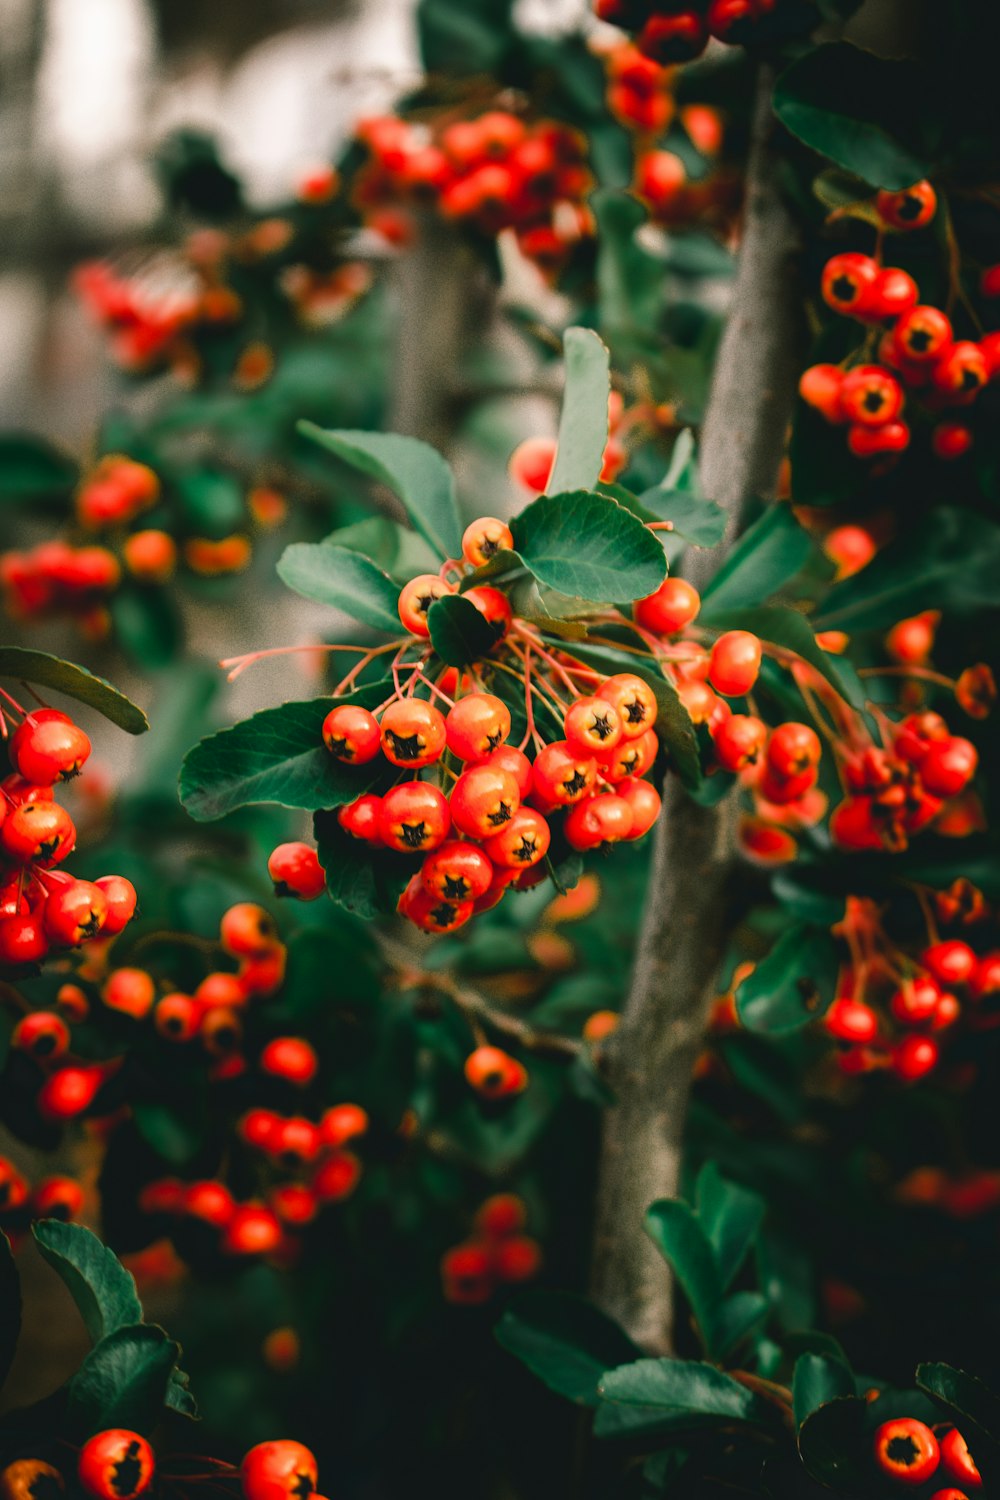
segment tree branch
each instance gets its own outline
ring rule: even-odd
[[[642,1230],[643,1213],[653,1199],[677,1194],[692,1068],[705,1031],[714,975],[722,951],[734,858],[734,798],[708,809],[693,802],[670,774],[664,788],[664,810],[654,838],[646,900],[630,991],[610,1049],[610,1080],[618,1102],[606,1115],[598,1188],[593,1289],[599,1302],[643,1348],[662,1353],[671,1346],[672,1288],[662,1259]],[[700,469],[704,492],[728,510],[726,539],[714,550],[691,549],[683,572],[701,590],[726,556],[749,497],[773,494],[794,389],[796,332],[791,258],[796,247],[795,229],[779,190],[779,169],[773,145],[776,124],[771,109],[772,76],[763,67],[758,76],[747,178],[744,229],[731,309],[718,355],[701,440]]]

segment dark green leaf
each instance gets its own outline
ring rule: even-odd
[[[814,542],[797,520],[788,504],[775,504],[766,509],[757,521],[746,530],[703,592],[701,618],[705,624],[713,624],[718,613],[761,603],[781,588],[808,560],[814,549]]]
[[[1000,562],[1000,529],[995,522],[957,507],[939,506],[918,524],[907,526],[895,540],[881,550],[866,568],[832,588],[814,618],[818,629],[864,630],[883,629],[934,602],[934,607],[962,615],[996,605],[996,580]]]
[[[0,500],[35,500],[43,498],[65,496],[76,484],[80,475],[77,463],[45,440],[31,433],[8,432],[0,434]]]
[[[959,1417],[962,1430],[985,1482],[985,1492],[992,1494],[995,1486],[1000,1482],[1000,1396],[980,1379],[943,1363],[926,1363],[919,1366],[916,1372],[917,1385]],[[970,1423],[977,1431],[969,1431]]]
[[[122,1427],[144,1434],[150,1432],[160,1418],[179,1349],[160,1328],[151,1325],[121,1326],[102,1339],[87,1355],[69,1385],[68,1418],[78,1436],[83,1437],[107,1428]]]
[[[666,567],[661,544],[637,517],[609,498],[586,490],[539,497],[511,522],[515,548],[539,582],[559,592],[593,602],[611,603],[617,600],[641,598],[655,591],[665,576]]]
[[[327,541],[315,544],[295,543],[286,548],[277,565],[277,572],[285,584],[301,596],[341,610],[352,618],[375,629],[391,634],[400,633],[400,621],[397,608],[399,586],[367,556]]]
[[[723,1286],[729,1288],[758,1234],[765,1215],[765,1202],[759,1194],[723,1178],[714,1163],[708,1162],[702,1169],[697,1179],[695,1201],[698,1220],[713,1247]]]
[[[5,1381],[16,1351],[21,1326],[22,1304],[19,1278],[9,1240],[4,1232],[0,1231],[0,1389]]]
[[[806,1417],[799,1429],[798,1440],[799,1452],[806,1469],[813,1478],[842,1494],[867,1496],[873,1492],[882,1493],[872,1473],[870,1438],[866,1430],[867,1407],[864,1401],[853,1396],[842,1396],[826,1402]]]
[[[722,1361],[729,1360],[743,1344],[761,1333],[771,1312],[771,1308],[767,1298],[758,1292],[747,1290],[736,1293],[726,1298],[717,1309],[713,1337],[713,1345],[716,1358]]]
[[[646,1212],[643,1223],[646,1232],[669,1263],[690,1305],[707,1353],[715,1355],[714,1332],[716,1313],[724,1294],[724,1287],[712,1246],[704,1229],[692,1209],[680,1200],[662,1199],[652,1204]]]
[[[672,522],[672,530],[668,535],[700,547],[711,548],[721,541],[726,530],[727,516],[723,508],[713,501],[705,499],[696,494],[658,486],[641,492],[639,504],[658,519]]]
[[[833,1399],[855,1396],[855,1387],[853,1377],[849,1368],[843,1361],[826,1355],[808,1352],[800,1356],[795,1365],[793,1379],[793,1404],[796,1426],[800,1427],[811,1413]]]
[[[219,540],[245,527],[247,518],[243,487],[233,475],[215,470],[203,469],[181,476],[176,483],[178,498],[187,528],[197,535]]]
[[[462,532],[452,471],[444,459],[433,447],[414,438],[400,435],[346,430],[325,430],[308,421],[298,423],[298,431],[350,465],[388,487],[401,501],[416,528],[443,558],[460,556]]]
[[[597,1406],[598,1384],[605,1371],[639,1357],[640,1351],[616,1323],[583,1298],[560,1292],[532,1291],[522,1294],[508,1307],[496,1328],[496,1340],[557,1393],[582,1405]]]
[[[774,91],[774,110],[786,128],[813,149],[874,186],[898,191],[929,175],[929,164],[914,142],[919,140],[919,104],[924,95],[922,75],[912,63],[881,59],[846,43],[832,43],[808,51],[779,76]]]
[[[428,611],[427,620],[432,644],[438,656],[448,665],[463,667],[477,661],[488,654],[497,643],[499,631],[470,601],[458,594],[445,596],[435,602]]]
[[[736,991],[737,1011],[744,1026],[753,1031],[771,1034],[780,1034],[797,1030],[823,1015],[834,998],[840,959],[837,945],[830,933],[805,924],[798,924],[785,931],[765,958],[760,961]]]
[[[65,1283],[80,1312],[90,1338],[95,1344],[119,1328],[142,1321],[142,1310],[133,1277],[121,1264],[113,1252],[84,1226],[52,1219],[43,1219],[32,1224],[32,1231],[40,1252]]]
[[[142,710],[109,683],[80,666],[40,651],[12,646],[0,646],[0,676],[34,683],[70,697],[94,709],[119,727],[131,734],[141,734],[150,727]]]
[[[137,1099],[131,1108],[138,1133],[164,1160],[176,1165],[182,1164],[192,1159],[204,1142],[206,1121],[200,1100],[196,1097],[193,1103],[186,1098],[180,1103],[167,1105],[156,1101]]]
[[[368,921],[379,915],[392,915],[408,881],[419,867],[419,862],[406,856],[372,846],[346,833],[340,826],[333,812],[318,812],[314,820],[314,832],[319,860],[326,873],[327,892],[336,904]]]
[[[330,697],[289,703],[261,712],[196,744],[186,755],[180,772],[180,797],[191,816],[200,821],[213,820],[248,804],[266,802],[313,811],[343,805],[371,789],[385,770],[378,760],[354,768],[335,759],[324,747],[321,736],[322,722],[336,701],[374,707],[391,695],[392,682],[382,680],[335,701]]]
[[[772,1410],[761,1398],[714,1366],[706,1363],[661,1358],[657,1359],[642,1359],[607,1372],[600,1383],[599,1394],[602,1400],[660,1409],[662,1414],[690,1420],[691,1425],[699,1425],[707,1418],[713,1421],[770,1424]]]
[[[440,561],[436,553],[423,538],[409,528],[385,516],[373,516],[338,529],[324,539],[329,544],[363,554],[401,584],[420,573],[437,572]]]
[[[510,16],[512,0],[479,0],[476,5],[456,4],[454,0],[420,0],[417,17],[421,56],[428,72],[459,76],[495,73],[511,40]]]
[[[570,327],[564,337],[566,381],[559,427],[557,454],[547,487],[550,494],[581,490],[593,490],[600,478],[608,435],[608,405],[610,386],[610,354],[596,333],[584,328]]]
[[[166,588],[139,584],[126,578],[108,601],[115,639],[127,656],[144,671],[157,670],[170,664],[182,649],[184,635],[183,621],[174,594]]]

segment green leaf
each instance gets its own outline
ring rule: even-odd
[[[843,1361],[826,1355],[808,1352],[800,1356],[795,1365],[793,1377],[793,1406],[796,1426],[800,1428],[810,1414],[828,1402],[839,1398],[855,1396],[854,1380],[850,1370]]]
[[[108,1428],[123,1427],[144,1434],[150,1432],[160,1418],[179,1349],[161,1328],[151,1325],[121,1326],[97,1343],[84,1360],[68,1386],[68,1418],[77,1435],[84,1437]]]
[[[871,1439],[866,1430],[867,1404],[855,1396],[840,1396],[826,1402],[804,1418],[798,1434],[799,1452],[806,1469],[813,1478],[842,1494],[867,1496],[873,1493],[884,1493],[872,1476]]]
[[[41,437],[25,432],[0,432],[0,500],[22,501],[65,496],[79,481],[79,468],[76,462]]]
[[[713,1337],[713,1343],[716,1359],[726,1362],[741,1346],[761,1333],[771,1313],[769,1300],[759,1292],[744,1290],[726,1298],[717,1309]]]
[[[0,1231],[0,1389],[6,1379],[15,1355],[21,1327],[22,1305],[19,1277],[9,1239],[4,1231]]]
[[[598,1405],[598,1385],[605,1371],[639,1357],[640,1352],[620,1327],[586,1299],[567,1293],[532,1290],[517,1297],[508,1307],[494,1331],[499,1344],[519,1359],[551,1389],[566,1398],[583,1405]]]
[[[176,1165],[190,1161],[204,1143],[207,1121],[202,1100],[196,1095],[192,1101],[186,1096],[174,1103],[166,1104],[153,1100],[137,1099],[132,1106],[132,1114],[139,1134],[164,1160]]]
[[[579,490],[593,490],[600,478],[609,429],[610,356],[607,348],[594,331],[572,326],[566,332],[564,339],[566,381],[559,427],[556,458],[547,488],[551,494]]]
[[[876,187],[899,191],[928,176],[931,168],[918,146],[920,101],[926,96],[921,71],[911,63],[881,59],[846,43],[833,43],[809,50],[778,77],[774,93],[774,111],[785,127],[814,150]]]
[[[397,607],[399,588],[387,574],[365,555],[327,541],[317,543],[295,543],[286,548],[277,564],[278,575],[286,585],[301,596],[341,610],[352,618],[375,629],[391,634],[399,634],[401,627]]]
[[[170,664],[181,651],[184,637],[184,626],[176,598],[170,590],[125,579],[108,601],[115,640],[127,656],[144,671],[157,670]]]
[[[665,278],[662,261],[647,250],[637,237],[636,231],[647,222],[647,212],[632,194],[602,189],[593,195],[591,202],[597,222],[597,278],[599,327],[619,362],[624,363],[649,352],[650,345],[659,339],[658,330]]]
[[[143,1314],[133,1277],[121,1264],[113,1252],[90,1231],[81,1225],[43,1218],[32,1225],[32,1232],[42,1257],[54,1268],[66,1285],[81,1314],[89,1336],[95,1344],[124,1325],[141,1323]]]
[[[980,1379],[943,1363],[924,1363],[916,1369],[916,1382],[919,1387],[958,1416],[961,1428],[983,1477],[985,1493],[993,1493],[1000,1480],[1000,1396]]]
[[[421,56],[428,72],[462,77],[471,74],[495,74],[511,41],[511,0],[480,0],[474,5],[447,0],[421,0],[416,12]]]
[[[661,1358],[639,1360],[607,1372],[600,1383],[599,1394],[602,1400],[659,1409],[662,1416],[671,1416],[687,1426],[712,1425],[717,1422],[744,1422],[770,1426],[772,1412],[765,1401],[716,1367],[706,1363]]]
[[[324,540],[328,544],[363,554],[401,584],[420,573],[437,572],[440,561],[438,555],[421,536],[409,528],[385,516],[372,516],[331,532]]]
[[[703,592],[700,622],[713,624],[717,613],[760,603],[779,590],[806,562],[814,551],[814,543],[786,504],[776,504],[767,508],[740,538]]]
[[[419,860],[369,845],[345,832],[333,812],[318,812],[314,819],[314,833],[319,861],[326,873],[327,893],[336,904],[366,920],[395,913],[398,900],[409,880],[419,867]]]
[[[724,1287],[712,1246],[704,1229],[692,1209],[680,1200],[664,1199],[655,1202],[647,1209],[643,1223],[644,1229],[670,1265],[690,1305],[707,1353],[715,1356],[714,1336],[716,1314],[724,1294]]]
[[[823,1015],[833,1000],[838,976],[840,957],[837,945],[830,933],[806,924],[798,924],[785,931],[772,949],[739,986],[736,992],[737,1011],[742,1022],[749,1030],[774,1035],[797,1030]]]
[[[589,665],[610,675],[621,672],[634,673],[649,685],[657,698],[657,720],[655,729],[668,750],[684,785],[690,790],[697,789],[702,780],[699,750],[693,723],[674,686],[654,665],[625,652],[616,652],[613,648],[574,642],[568,649],[572,655]]]
[[[431,642],[437,655],[448,665],[462,667],[477,661],[488,654],[497,643],[500,633],[498,627],[488,621],[472,602],[457,594],[442,597],[432,604],[427,615]]]
[[[219,540],[247,526],[247,515],[243,487],[233,475],[212,469],[199,469],[198,471],[180,476],[176,482],[179,504],[187,528],[197,535]]]
[[[726,529],[727,515],[724,509],[715,502],[689,492],[656,486],[643,492],[638,498],[640,505],[658,519],[672,522],[672,530],[668,535],[696,546],[708,548],[715,546],[722,540]]]
[[[996,606],[996,576],[1000,566],[1000,529],[995,522],[958,507],[939,506],[917,524],[907,526],[895,540],[882,549],[866,568],[832,588],[814,618],[818,628],[853,631],[885,628],[925,607],[930,599],[936,608],[964,616],[978,609]]]
[[[393,692],[390,680],[376,682],[336,700],[330,697],[288,703],[261,712],[200,741],[188,753],[182,764],[179,785],[180,798],[190,815],[199,821],[210,821],[249,804],[266,802],[313,811],[342,805],[372,789],[386,769],[379,759],[357,767],[338,762],[326,749],[321,738],[322,722],[336,703],[355,703],[371,708],[384,701]]]
[[[414,438],[400,435],[348,430],[324,430],[308,420],[297,423],[298,431],[356,469],[385,485],[399,498],[416,528],[443,558],[460,556],[462,531],[452,471],[444,459],[433,447]]]
[[[0,676],[31,682],[63,694],[87,705],[130,734],[140,734],[149,729],[148,721],[142,710],[111,684],[80,666],[40,651],[13,646],[0,646]]]
[[[756,608],[751,607],[723,611],[711,610],[711,628],[721,630],[744,629],[757,635],[763,641],[792,651],[819,671],[851,706],[862,710],[867,699],[862,683],[847,663],[841,663],[837,657],[823,650],[817,643],[811,622],[797,610],[781,605],[764,605]]]
[[[565,594],[593,602],[607,603],[644,597],[656,590],[667,573],[661,544],[637,517],[609,497],[583,490],[539,497],[510,523],[516,550],[540,583]]]
[[[759,1194],[723,1178],[714,1163],[708,1161],[699,1174],[695,1190],[695,1201],[698,1220],[712,1246],[723,1284],[726,1289],[733,1281],[758,1235],[764,1219],[766,1204]]]

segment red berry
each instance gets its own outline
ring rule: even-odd
[[[955,939],[938,942],[925,949],[921,955],[921,962],[942,985],[966,984],[973,974],[978,960],[970,945]]]
[[[83,1189],[75,1179],[67,1176],[49,1176],[36,1183],[31,1196],[32,1216],[43,1218],[53,1217],[67,1222],[76,1219],[82,1211],[85,1199]]]
[[[369,711],[357,705],[343,704],[330,710],[323,722],[322,737],[327,749],[339,760],[353,764],[363,764],[369,762],[378,754],[381,738],[379,724]]]
[[[940,986],[935,979],[928,976],[917,976],[905,982],[891,995],[890,1006],[892,1014],[901,1024],[918,1025],[930,1019],[936,1010],[941,994]]]
[[[326,1147],[338,1148],[350,1140],[367,1133],[369,1126],[369,1120],[366,1110],[351,1102],[332,1106],[326,1110],[321,1118],[319,1127],[322,1142]]]
[[[595,848],[602,844],[617,842],[631,838],[633,823],[632,809],[627,801],[616,794],[602,794],[585,799],[572,808],[565,821],[564,831],[567,842],[575,849],[586,850]]]
[[[338,810],[338,821],[341,827],[353,837],[375,844],[381,843],[380,822],[383,799],[375,794],[365,794],[352,803],[345,805]]]
[[[648,729],[637,738],[625,740],[616,749],[610,758],[600,763],[600,774],[605,781],[617,783],[628,777],[641,777],[654,765],[658,750],[658,741],[655,731]]]
[[[734,630],[725,633],[718,638],[712,648],[709,667],[709,679],[714,689],[728,697],[742,696],[753,687],[759,671],[762,653],[760,640],[748,631]]]
[[[153,1018],[157,1032],[167,1040],[178,1042],[185,1042],[192,1039],[198,1032],[201,1016],[201,1006],[190,996],[177,991],[164,996],[156,1003]]]
[[[431,764],[440,758],[446,744],[445,720],[439,710],[426,701],[416,698],[399,700],[389,705],[382,714],[380,725],[382,752],[393,765],[415,769]]]
[[[712,734],[716,758],[720,766],[726,771],[737,772],[756,764],[764,749],[767,739],[767,727],[760,719],[750,715],[732,714],[722,720]]]
[[[574,748],[565,739],[547,744],[538,752],[532,768],[533,791],[546,806],[567,806],[578,801],[595,788],[598,764],[594,758]]]
[[[938,1044],[928,1037],[911,1035],[906,1037],[894,1047],[892,1054],[892,1065],[897,1074],[903,1079],[911,1082],[919,1080],[933,1070],[939,1059]]]
[[[533,1238],[525,1235],[514,1235],[495,1245],[493,1253],[493,1269],[500,1282],[517,1283],[530,1279],[539,1273],[542,1262],[541,1248]]]
[[[65,1021],[53,1012],[39,1011],[24,1016],[18,1021],[11,1036],[11,1046],[28,1053],[40,1060],[53,1061],[66,1054],[70,1045],[70,1031]]]
[[[230,1190],[222,1183],[212,1178],[191,1183],[184,1189],[180,1208],[189,1216],[221,1230],[229,1223],[236,1209],[236,1205]]]
[[[86,1067],[65,1067],[53,1073],[44,1081],[38,1095],[38,1107],[43,1116],[56,1122],[76,1117],[90,1106],[104,1080],[104,1072],[99,1066]]]
[[[848,448],[855,457],[864,458],[885,454],[902,452],[909,446],[910,432],[906,423],[899,421],[891,421],[876,427],[856,423],[850,427],[848,434]]]
[[[830,1035],[841,1041],[862,1044],[874,1041],[878,1031],[878,1017],[869,1005],[849,997],[841,997],[834,1000],[823,1018],[823,1024]]]
[[[405,629],[415,636],[426,639],[430,633],[427,621],[428,611],[437,600],[454,592],[453,587],[436,575],[426,574],[417,576],[405,585],[399,596],[398,609],[400,619]]]
[[[900,231],[908,231],[923,227],[932,220],[936,212],[937,200],[934,189],[928,181],[922,180],[911,187],[897,192],[882,190],[876,196],[876,209],[883,222],[887,227]]]
[[[864,307],[858,311],[858,316],[862,316],[868,321],[887,320],[897,318],[916,304],[919,294],[916,283],[907,273],[899,268],[891,267],[880,271],[865,300]]]
[[[53,890],[47,897],[44,906],[44,921],[46,933],[51,941],[67,946],[76,946],[96,936],[105,925],[108,909],[106,898],[98,886],[87,881],[74,880]]]
[[[790,721],[775,727],[767,746],[767,765],[777,775],[783,777],[797,776],[819,764],[822,751],[820,740],[814,730],[806,724]]]
[[[566,713],[564,719],[564,733],[570,748],[576,752],[602,757],[611,753],[623,739],[623,725],[617,710],[606,698],[594,696],[585,696],[575,700]]]
[[[446,1252],[441,1261],[443,1293],[447,1301],[460,1305],[478,1305],[488,1300],[493,1290],[491,1256],[488,1248],[477,1242],[456,1246]]]
[[[636,602],[633,612],[637,623],[647,630],[665,634],[675,634],[693,622],[699,612],[701,600],[697,590],[683,578],[669,576],[652,595]]]
[[[971,429],[963,423],[950,421],[938,424],[932,431],[932,448],[935,456],[945,461],[955,460],[964,456],[972,447],[974,439]]]
[[[637,840],[645,835],[658,819],[662,806],[660,794],[649,782],[638,778],[627,778],[616,785],[617,795],[626,802],[632,814],[632,829],[626,837],[630,841]]]
[[[39,963],[46,957],[49,945],[41,912],[30,912],[25,914],[14,914],[0,920],[0,963],[10,965]]]
[[[299,1086],[304,1086],[311,1082],[317,1073],[319,1062],[315,1051],[309,1042],[300,1037],[278,1037],[267,1043],[260,1055],[259,1064],[261,1070],[274,1076],[280,1077]]]
[[[76,833],[75,825],[66,810],[54,802],[22,802],[6,818],[0,831],[0,841],[9,856],[20,864],[35,863],[50,867],[66,858],[75,845]]]
[[[945,313],[933,305],[916,305],[901,315],[892,333],[892,341],[901,359],[915,363],[932,362],[938,359],[951,345],[953,335],[951,322]]]
[[[523,1200],[515,1193],[498,1193],[485,1200],[475,1215],[475,1227],[490,1240],[499,1240],[518,1233],[527,1223],[527,1212]]]
[[[222,1250],[230,1254],[253,1255],[266,1255],[276,1250],[282,1242],[284,1235],[281,1223],[273,1209],[261,1204],[245,1204],[237,1207],[226,1225],[221,1242]]]
[[[902,408],[903,400],[902,390],[896,378],[878,365],[861,365],[846,374],[841,385],[841,409],[847,419],[863,426],[879,427],[896,420]]]
[[[302,1444],[288,1440],[277,1440],[258,1444],[246,1453],[240,1467],[240,1477],[245,1500],[302,1500],[316,1492],[318,1484],[318,1467],[314,1455]]]
[[[978,763],[978,752],[971,742],[963,738],[952,736],[946,739],[935,741],[929,748],[919,763],[920,778],[927,791],[938,797],[950,797],[962,791],[974,776]]]
[[[526,869],[539,863],[546,856],[551,840],[551,831],[545,818],[533,808],[523,807],[517,809],[501,830],[485,840],[484,849],[486,855],[493,864],[501,868]]]
[[[137,903],[137,894],[132,883],[122,876],[100,876],[94,883],[103,894],[107,907],[107,913],[102,930],[105,936],[114,936],[122,931],[135,914]]]
[[[520,794],[516,780],[508,773],[492,766],[478,765],[465,771],[452,789],[449,806],[454,824],[460,831],[473,838],[487,838],[497,833],[510,821],[520,805]]]
[[[341,1201],[353,1192],[361,1178],[361,1163],[351,1152],[336,1150],[320,1165],[312,1179],[312,1188],[317,1197],[323,1202]]]
[[[910,1418],[899,1418],[883,1423],[876,1431],[874,1438],[874,1453],[877,1466],[888,1476],[898,1482],[910,1485],[918,1485],[930,1478],[937,1468],[939,1460],[939,1446],[933,1432],[921,1421]],[[909,1037],[908,1042],[921,1040]]]
[[[824,301],[835,311],[847,314],[855,314],[862,309],[878,275],[878,268],[873,258],[854,252],[847,252],[833,257],[827,263],[822,274],[821,291]]]
[[[382,800],[379,816],[379,833],[383,843],[401,852],[416,853],[428,852],[441,844],[447,835],[450,824],[449,805],[437,787],[425,782],[407,781],[391,789]]]
[[[941,1465],[948,1477],[967,1490],[980,1491],[983,1486],[982,1476],[970,1453],[966,1440],[957,1428],[953,1428],[940,1439]]]
[[[830,364],[818,364],[806,369],[799,382],[799,394],[806,403],[816,409],[829,422],[835,424],[842,422],[844,417],[841,407],[841,389],[845,373],[837,366]]]
[[[503,522],[492,517],[481,517],[466,528],[462,540],[462,551],[464,559],[473,567],[479,567],[490,561],[495,554],[502,550],[513,550],[513,536],[508,526]]]
[[[267,953],[278,940],[277,928],[273,918],[260,906],[254,903],[238,903],[227,910],[220,923],[220,936],[222,947],[229,953],[238,957],[256,957]]]
[[[478,1093],[487,1098],[501,1098],[521,1091],[527,1083],[527,1075],[522,1065],[502,1049],[484,1045],[477,1048],[467,1057],[464,1067],[465,1076],[471,1087]]]
[[[528,490],[537,494],[545,493],[555,458],[557,441],[553,438],[527,438],[515,449],[508,462],[508,469],[512,478]]]
[[[275,886],[275,891],[278,896],[293,895],[304,901],[316,900],[323,892],[325,887],[325,872],[320,864],[316,850],[303,842],[289,842],[277,846],[272,852],[268,860],[268,872]]]
[[[696,58],[705,48],[709,26],[695,9],[667,14],[654,14],[644,24],[637,39],[637,44],[645,55],[662,65],[682,63]]]
[[[153,1477],[155,1462],[153,1452],[144,1438],[134,1431],[123,1429],[108,1429],[95,1434],[81,1448],[78,1456],[77,1471],[80,1485],[93,1500],[131,1500],[147,1490]]]
[[[122,967],[112,971],[105,983],[102,992],[103,1003],[109,1008],[138,1020],[148,1015],[154,1004],[156,990],[153,978],[146,970],[133,967]]]
[[[463,597],[473,604],[489,623],[495,627],[497,638],[502,639],[512,623],[513,613],[511,605],[506,595],[499,590],[488,586],[479,586],[468,590]]]
[[[504,744],[511,730],[511,717],[507,706],[496,696],[486,693],[474,692],[458,700],[449,712],[445,721],[448,748],[462,761],[481,761]]]
[[[47,785],[69,780],[77,774],[90,755],[91,743],[86,733],[64,715],[45,717],[39,712],[29,714],[11,737],[9,749],[12,764],[18,773],[28,781],[36,784]]]
[[[433,897],[447,901],[460,902],[477,899],[489,889],[493,874],[493,867],[489,858],[477,845],[461,841],[450,841],[445,843],[427,857],[421,868],[420,877],[426,891]]]
[[[654,691],[648,683],[633,673],[623,673],[611,676],[595,690],[595,696],[613,706],[620,720],[623,740],[638,740],[651,730],[657,719],[658,706]],[[607,754],[602,754],[600,759],[608,759]]]
[[[954,403],[965,404],[973,400],[989,378],[990,372],[982,351],[976,343],[966,340],[953,343],[935,364],[932,373],[932,384]]]

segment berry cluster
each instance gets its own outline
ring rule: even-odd
[[[0,555],[0,583],[7,612],[15,620],[29,620],[67,615],[74,620],[85,638],[100,640],[107,635],[110,625],[106,601],[121,583],[121,566],[115,554],[103,546],[89,545],[78,547],[59,539],[42,543],[27,551],[8,551]]]
[[[319,1479],[316,1457],[304,1445],[290,1440],[274,1440],[256,1445],[245,1454],[239,1469],[219,1459],[202,1460],[211,1466],[211,1475],[192,1474],[186,1467],[190,1456],[179,1456],[177,1472],[170,1473],[166,1464],[158,1468],[164,1488],[183,1487],[184,1491],[210,1479],[209,1489],[226,1488],[228,1483],[239,1483],[243,1500],[312,1500]],[[92,1500],[134,1500],[151,1492],[158,1465],[151,1445],[139,1432],[122,1428],[106,1428],[89,1437],[77,1451],[74,1477],[81,1492]],[[18,1458],[0,1471],[0,1494],[7,1500],[55,1500],[67,1491],[66,1475],[53,1464],[38,1458]]]
[[[540,1269],[542,1257],[538,1242],[524,1232],[527,1221],[527,1212],[523,1200],[514,1193],[500,1193],[490,1197],[482,1204],[475,1215],[473,1236],[449,1249],[440,1260],[444,1299],[455,1304],[475,1305],[487,1302],[492,1296],[497,1284],[516,1284],[532,1279]]]
[[[873,1448],[875,1465],[882,1475],[902,1486],[911,1487],[933,1483],[937,1486],[930,1500],[968,1500],[983,1490],[983,1481],[963,1434],[955,1426],[943,1425],[932,1428],[916,1418],[898,1417],[882,1423],[874,1434]]]
[[[842,922],[833,930],[846,940],[852,957],[839,976],[837,996],[823,1018],[823,1027],[841,1046],[837,1061],[843,1072],[853,1075],[888,1068],[905,1081],[914,1081],[933,1071],[940,1061],[942,1037],[960,1022],[972,1030],[996,1025],[993,997],[1000,992],[1000,954],[992,950],[980,956],[968,942],[958,938],[941,939],[934,930],[932,941],[914,955],[899,947],[890,939],[874,901],[851,896]]]
[[[523,253],[545,270],[559,270],[579,240],[592,234],[593,221],[585,200],[593,181],[586,163],[586,141],[571,127],[549,120],[529,122],[506,110],[494,109],[473,118],[434,121],[419,126],[392,115],[361,120],[356,131],[369,157],[353,181],[353,198],[366,223],[398,240],[408,235],[407,227],[398,220],[400,206],[434,207],[442,217],[492,237],[504,230],[513,230]]]
[[[0,1230],[16,1249],[24,1238],[32,1220],[43,1218],[58,1218],[65,1221],[76,1219],[84,1208],[84,1191],[75,1179],[62,1175],[48,1175],[31,1184],[8,1158],[0,1156]]]
[[[54,788],[76,775],[91,753],[91,743],[85,732],[64,712],[46,707],[26,711],[3,692],[8,708],[21,717],[12,734],[2,719],[12,771],[0,785],[0,965],[15,967],[40,964],[52,949],[76,948],[99,937],[111,937],[122,931],[135,913],[137,894],[129,881],[120,876],[104,876],[94,882],[77,879],[59,867],[76,846],[76,828],[70,815],[55,799]]]
[[[226,1255],[268,1257],[286,1265],[298,1255],[299,1237],[327,1205],[346,1199],[355,1189],[363,1172],[359,1158],[344,1146],[367,1132],[369,1122],[365,1111],[355,1104],[342,1104],[329,1107],[316,1123],[301,1115],[286,1116],[261,1108],[250,1109],[236,1127],[241,1140],[252,1149],[266,1176],[260,1196],[239,1202],[229,1187],[218,1178],[183,1181],[175,1177],[156,1178],[142,1189],[138,1202],[143,1212],[166,1218],[175,1232],[180,1221],[207,1227],[217,1235],[218,1248]]]
[[[776,8],[777,0],[687,0],[594,0],[594,11],[599,19],[637,33],[637,45],[643,54],[661,64],[683,63],[699,57],[712,37],[724,42],[744,44],[753,39],[756,23]]]
[[[942,415],[952,409],[970,407],[987,383],[1000,375],[1000,333],[990,333],[976,340],[956,337],[950,316],[938,306],[920,303],[917,283],[899,267],[882,267],[878,259],[854,251],[832,256],[822,274],[821,293],[828,307],[869,327],[873,331],[847,367],[818,363],[805,371],[799,386],[801,397],[831,424],[846,425],[848,448],[860,458],[898,454],[910,446],[911,430],[903,415],[908,397],[913,399],[931,424],[930,445],[938,459],[960,459],[973,445],[973,432],[964,419]],[[875,206],[885,228],[904,231],[921,228],[935,217],[936,196],[930,183],[921,181],[902,193],[879,193]],[[871,363],[867,356],[880,327],[876,349],[879,363]]]

